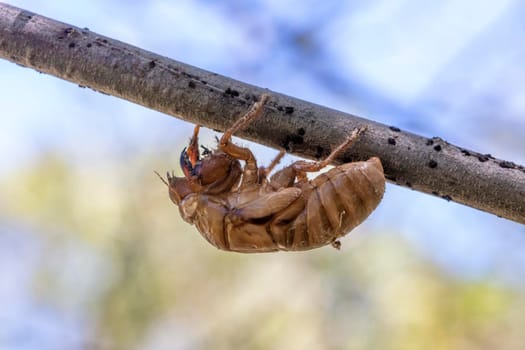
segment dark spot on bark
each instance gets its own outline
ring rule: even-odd
[[[73,48],[77,45],[73,42],[72,42],[68,45],[69,48]]]
[[[431,139],[427,139],[426,144],[428,146],[429,146],[433,145],[434,141]]]
[[[412,188],[412,183],[410,182],[406,182],[406,186],[410,188]]]
[[[305,135],[305,131],[304,128],[299,128],[297,132],[299,134],[297,135],[303,136]]]
[[[103,39],[102,41],[103,43],[107,43],[109,42],[105,39]]]
[[[239,92],[236,90],[230,89],[232,88],[227,88],[225,91],[225,95],[232,96],[230,97],[235,97],[239,96]]]
[[[390,126],[389,129],[395,132],[399,132],[402,130],[399,128],[394,126]]]
[[[78,87],[81,88],[86,88],[86,86],[79,84]]]
[[[258,96],[254,94],[247,94],[246,96],[246,100],[250,102],[251,101],[255,102],[258,101]]]
[[[317,146],[316,148],[316,152],[315,157],[316,159],[320,159],[323,156],[324,152],[324,148],[321,146]]]
[[[195,89],[196,85],[194,81],[189,81],[188,83],[188,87],[193,89],[194,87]]]
[[[500,167],[505,168],[515,169],[517,167],[515,163],[508,161],[502,161],[499,163]]]
[[[489,160],[489,158],[490,160],[489,155],[480,155],[479,154],[478,159],[480,162],[485,162]]]
[[[440,145],[436,145],[435,147],[434,145],[434,150],[438,152],[442,150],[442,147]]]
[[[286,114],[292,114],[294,111],[294,107],[288,106],[284,108]]]
[[[392,145],[396,145],[396,140],[393,138],[388,138],[388,144]]]
[[[153,69],[156,65],[155,61],[151,60],[153,61],[150,61],[148,65],[150,69]]]
[[[286,150],[290,150],[293,146],[295,144],[299,145],[304,143],[304,139],[302,136],[298,135],[287,135],[282,145]]]
[[[59,36],[58,35],[57,39],[61,40],[65,38],[63,36]]]
[[[73,28],[71,27],[67,27],[69,28],[64,29],[64,33],[67,34],[69,34],[73,32]]]
[[[207,83],[207,81],[203,80],[200,81],[201,83],[206,85]]]
[[[34,14],[33,13],[28,11],[22,10],[16,17],[13,22],[12,25],[12,29],[16,32],[23,29],[31,19]]]
[[[467,150],[463,149],[462,148],[461,153],[466,156],[470,156],[472,154]]]
[[[437,196],[439,196],[439,193],[435,191],[432,191],[431,194]]]
[[[432,168],[436,168],[438,164],[436,161],[432,160],[430,160],[428,164],[429,167]]]
[[[452,197],[448,195],[444,195],[440,197],[444,199],[447,201],[451,201],[452,199]]]
[[[92,45],[91,43],[87,43],[86,46],[87,47],[89,48],[93,46]]]
[[[284,109],[282,106],[278,106],[277,109],[277,110],[282,112]]]

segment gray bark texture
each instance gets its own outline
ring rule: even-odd
[[[184,64],[78,27],[56,21],[0,2],[0,57],[20,65],[34,69],[110,95],[116,96],[175,117],[220,131],[227,129],[264,92],[271,94],[264,116],[237,135],[241,137],[309,159],[319,159],[327,156],[333,148],[343,142],[354,128],[367,126],[367,130],[356,144],[345,152],[336,163],[364,160],[376,155],[381,159],[387,178],[390,182],[488,212],[520,223],[525,224],[525,167],[453,145],[438,137],[428,138],[342,112],[274,92]]]

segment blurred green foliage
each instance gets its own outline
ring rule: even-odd
[[[448,275],[421,256],[395,232],[366,232],[362,228],[343,240],[342,252],[328,247],[308,252],[247,255],[217,251],[203,240],[194,228],[181,221],[176,207],[169,201],[165,186],[153,175],[153,170],[166,168],[161,159],[169,159],[168,155],[145,154],[136,159],[116,159],[99,162],[73,163],[57,154],[49,154],[3,179],[0,184],[3,215],[32,228],[39,234],[33,238],[43,243],[39,263],[33,274],[32,298],[60,311],[89,321],[86,348],[137,349],[493,349],[522,349],[525,343],[525,299],[522,288],[502,285],[490,280],[462,280]]]

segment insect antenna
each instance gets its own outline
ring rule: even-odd
[[[169,185],[167,181],[156,171],[154,171],[154,172],[167,187],[169,188]]]

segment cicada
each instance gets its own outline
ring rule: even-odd
[[[169,189],[169,197],[178,207],[182,218],[187,222],[194,225],[206,240],[218,249],[245,253],[308,250],[330,244],[339,249],[339,239],[365,220],[377,206],[383,197],[385,186],[384,172],[379,158],[373,157],[366,161],[352,162],[336,166],[309,181],[307,173],[320,171],[331,163],[364,132],[364,128],[356,128],[343,143],[334,149],[326,159],[319,161],[296,161],[271,175],[273,169],[284,155],[282,151],[268,167],[260,167],[250,149],[232,143],[232,135],[262,116],[269,95],[265,94],[250,109],[227,130],[218,141],[218,149],[200,152],[198,141],[199,125],[196,126],[188,147],[183,150],[180,157],[180,163],[184,176],[179,178],[168,172],[165,182]]]

